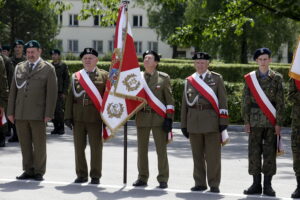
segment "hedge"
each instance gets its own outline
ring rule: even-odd
[[[249,72],[257,69],[257,65],[252,63],[247,65],[245,64],[233,64],[215,63],[210,64],[210,69],[218,73],[222,74],[224,80],[231,82],[243,82],[243,75]],[[158,70],[165,72],[170,75],[171,79],[177,79],[175,78],[183,79],[195,72],[194,67],[192,63],[168,63],[160,62],[158,68]],[[289,80],[288,74],[290,67],[288,64],[281,64],[275,63],[271,65],[271,68],[283,75],[285,81]],[[69,68],[72,73],[82,68],[82,63],[79,61],[67,61]],[[110,62],[99,62],[98,65],[101,68],[108,71],[110,66]],[[144,64],[140,63],[141,67],[143,71],[143,65]]]

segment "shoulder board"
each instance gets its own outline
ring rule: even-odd
[[[170,76],[166,73],[159,71],[158,72],[159,75],[167,78],[168,77]]]
[[[283,78],[282,74],[281,74],[278,72],[270,69],[271,73],[272,73],[271,76],[273,78],[278,77],[279,78]]]
[[[97,67],[97,69],[101,72],[99,73],[103,73],[107,74],[109,73],[105,70],[101,69]]]
[[[212,75],[221,76],[222,76],[222,75],[216,72],[212,71],[211,70]]]

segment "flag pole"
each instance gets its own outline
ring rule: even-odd
[[[123,184],[127,184],[127,151],[128,145],[127,140],[128,142],[127,135],[128,137],[127,121],[124,125],[124,143],[123,158],[124,156],[123,163]],[[122,2],[125,6],[126,12],[128,9],[128,4],[131,3],[127,0],[122,0]],[[127,28],[128,19],[128,15],[126,15],[127,19],[126,20],[126,26]]]

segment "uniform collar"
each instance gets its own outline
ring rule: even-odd
[[[208,70],[207,70],[202,74],[201,74],[203,81],[208,73]],[[198,76],[199,78],[200,76],[201,75],[197,72],[196,72]]]

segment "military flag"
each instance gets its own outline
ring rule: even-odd
[[[145,94],[141,80],[141,75],[131,30],[127,15],[126,4],[122,4],[120,8],[115,32],[114,45],[114,51],[112,57],[112,61],[109,73],[109,78],[106,84],[106,88],[103,99],[102,114],[102,119],[113,134],[116,132],[119,127],[126,123],[126,121],[132,117],[145,103]],[[104,140],[108,138],[107,136],[103,135]]]
[[[300,89],[300,36],[298,42],[296,49],[295,53],[294,51],[294,56],[291,68],[289,72],[289,76],[295,80],[295,83],[299,91]]]

